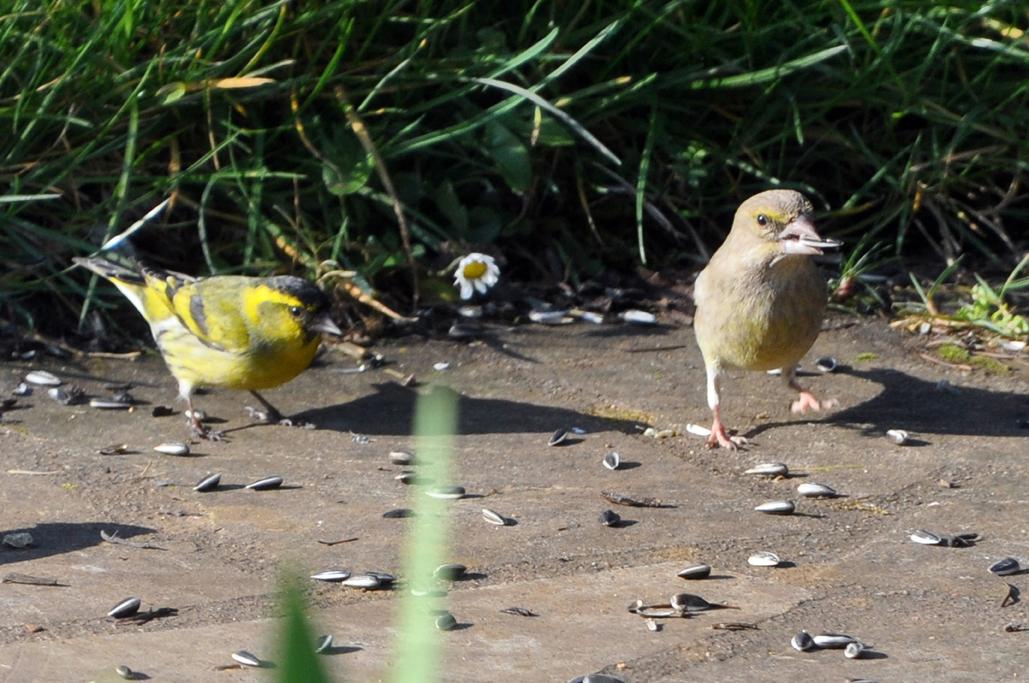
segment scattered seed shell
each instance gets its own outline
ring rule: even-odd
[[[404,472],[395,476],[394,479],[405,485],[423,484],[428,480],[413,472]]]
[[[682,611],[696,612],[708,610],[713,606],[703,598],[697,595],[686,593],[677,593],[670,597],[669,603],[672,608]]]
[[[120,665],[115,668],[115,673],[121,678],[127,680],[133,680],[136,678],[135,674],[132,669],[125,665]]]
[[[937,534],[924,530],[916,530],[909,535],[910,540],[916,543],[927,545],[941,545],[943,542],[943,538]]]
[[[128,444],[114,444],[98,449],[97,453],[101,455],[118,455],[127,453],[129,450]]]
[[[753,510],[767,514],[784,515],[792,514],[795,510],[795,505],[793,501],[785,500],[771,501],[763,503],[755,507]]]
[[[15,532],[4,535],[2,541],[3,544],[17,549],[23,549],[34,544],[34,540],[32,536],[29,532]]]
[[[548,446],[556,446],[562,443],[567,439],[568,435],[567,430],[563,429],[557,429],[551,436],[548,441]]]
[[[567,310],[533,310],[528,313],[530,321],[541,324],[548,325],[556,325],[567,324],[575,320],[569,316]]]
[[[908,441],[909,435],[907,431],[898,429],[891,429],[886,432],[887,438],[897,445],[903,445]]]
[[[621,462],[620,455],[615,451],[611,451],[604,456],[602,463],[604,467],[610,470],[615,470],[619,469]]]
[[[1018,560],[1011,557],[1007,557],[992,564],[989,568],[990,572],[998,576],[1005,576],[1013,574],[1021,570],[1020,565]]]
[[[137,597],[130,597],[123,600],[110,609],[106,616],[118,619],[129,617],[137,613],[141,605],[141,599]]]
[[[798,494],[807,497],[835,497],[838,495],[836,491],[827,485],[813,482],[806,482],[798,485],[797,490]]]
[[[645,623],[648,630],[652,632],[656,632],[661,629],[661,625],[653,619],[647,619]]]
[[[838,366],[836,359],[832,357],[823,357],[817,359],[815,364],[817,369],[821,372],[826,373],[834,372]]]
[[[454,581],[458,580],[466,573],[467,569],[465,565],[457,563],[449,563],[438,566],[434,571],[433,575],[437,580]]]
[[[318,654],[323,653],[332,647],[333,643],[333,636],[331,634],[322,636],[317,640],[314,652]]]
[[[507,525],[507,519],[498,513],[488,508],[482,508],[482,515],[485,521],[491,524],[499,526],[503,526]]]
[[[89,402],[90,407],[103,410],[126,410],[132,407],[132,403],[115,399],[110,399],[92,398]]]
[[[55,375],[46,371],[38,370],[27,373],[24,379],[27,383],[43,386],[47,386],[56,387],[62,384],[62,380]]]
[[[279,488],[283,482],[283,478],[279,476],[271,476],[269,477],[263,478],[246,485],[245,488],[259,491]]]
[[[392,464],[400,466],[410,466],[415,464],[415,457],[413,453],[405,450],[397,450],[389,452],[389,459]]]
[[[190,449],[187,444],[180,442],[167,442],[154,447],[153,450],[164,454],[176,456],[184,456],[190,454]]]
[[[596,673],[574,678],[566,683],[625,683],[623,679],[611,675],[598,673]]]
[[[641,325],[652,325],[656,324],[657,320],[655,315],[645,311],[632,309],[623,311],[619,315],[620,319],[627,323]]]
[[[63,405],[70,405],[74,399],[72,395],[57,386],[52,388],[48,389],[47,393],[50,398]]]
[[[406,518],[416,516],[413,510],[405,508],[396,508],[383,513],[382,517],[390,519],[393,518]]]
[[[602,324],[605,320],[604,314],[590,311],[583,311],[579,313],[579,318],[584,321],[593,324]]]
[[[27,396],[32,393],[32,389],[26,382],[22,382],[17,385],[13,391],[12,390],[13,395],[21,397]]]
[[[456,500],[464,497],[466,492],[465,488],[460,486],[441,486],[426,491],[427,495],[433,498],[445,500]]]
[[[193,488],[194,491],[201,492],[208,492],[217,488],[220,483],[220,473],[215,473],[207,476],[200,480]]]
[[[324,582],[343,582],[351,576],[351,571],[344,569],[332,569],[322,571],[310,576],[311,579]]]
[[[188,409],[184,411],[184,415],[186,418],[191,420],[195,418],[201,422],[206,421],[208,416],[205,411],[201,410],[188,410]]]
[[[803,652],[811,650],[816,647],[815,643],[811,635],[805,631],[800,631],[792,637],[790,644],[795,650]]]
[[[711,573],[711,569],[710,565],[701,563],[699,564],[689,566],[677,573],[677,577],[687,580],[697,580],[709,577]]]
[[[828,633],[826,634],[818,634],[813,636],[813,641],[817,647],[827,649],[839,649],[844,648],[848,645],[858,641],[849,635],[841,634]]]
[[[851,642],[846,645],[844,649],[844,656],[849,659],[856,659],[861,657],[866,651],[866,647],[860,642]]]
[[[691,423],[686,424],[686,431],[697,436],[706,437],[710,436],[711,430],[706,427]]]
[[[451,366],[451,362],[442,361],[440,362],[434,363],[433,368],[434,370],[442,372],[448,370]]]
[[[244,650],[239,650],[231,655],[232,659],[243,666],[256,667],[261,667],[261,660],[251,653]]]
[[[450,612],[445,612],[436,617],[435,621],[435,625],[438,630],[445,631],[452,630],[457,624],[456,618]]]
[[[368,573],[352,575],[346,579],[342,580],[343,585],[354,588],[359,588],[367,590],[372,590],[381,587],[383,582],[378,577]]]
[[[786,476],[788,473],[788,468],[786,464],[782,463],[763,463],[745,470],[744,474],[752,475],[771,476]]]
[[[771,567],[778,566],[781,562],[779,556],[774,553],[766,551],[761,551],[751,555],[748,559],[748,564],[754,566]]]
[[[600,523],[608,527],[616,525],[621,521],[621,516],[609,509],[605,509],[599,516]]]

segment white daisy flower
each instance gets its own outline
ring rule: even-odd
[[[459,260],[455,273],[454,285],[460,287],[460,295],[462,299],[470,299],[473,294],[473,289],[481,294],[484,293],[498,282],[500,271],[492,256],[479,253],[470,253]]]

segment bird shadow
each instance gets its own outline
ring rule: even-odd
[[[480,434],[538,432],[550,434],[557,428],[579,427],[589,432],[614,430],[626,433],[636,433],[639,422],[599,417],[570,409],[495,398],[477,398],[455,393],[458,415],[457,433],[463,435]],[[419,393],[411,388],[389,382],[371,385],[375,392],[350,402],[306,411],[297,416],[316,425],[318,429],[373,435],[406,435],[410,433],[415,406]],[[445,386],[435,390],[453,391]]]
[[[29,528],[23,528],[0,530],[0,536],[20,532],[27,532],[32,535],[33,545],[23,548],[15,549],[4,546],[0,554],[0,565],[17,562],[29,561],[80,550],[103,543],[99,532],[104,531],[123,539],[143,534],[153,533],[155,529],[131,525],[118,524],[110,522],[85,522],[81,523],[41,523]]]
[[[1029,430],[1019,424],[1029,413],[1029,402],[1024,394],[971,387],[941,387],[937,384],[894,369],[880,368],[865,370],[846,368],[840,372],[881,385],[882,390],[871,398],[856,405],[815,419],[770,422],[760,425],[745,433],[749,439],[771,429],[808,422],[832,424],[855,430],[868,437],[883,437],[888,429],[900,429],[920,435],[952,435],[1006,437],[1029,436]],[[912,437],[905,443],[905,447],[925,446],[932,442]]]

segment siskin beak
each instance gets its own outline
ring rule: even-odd
[[[331,320],[328,313],[322,313],[308,325],[308,329],[337,336],[342,336],[342,332],[338,326]]]
[[[812,222],[807,216],[801,215],[790,222],[780,234],[778,239],[782,246],[784,254],[791,255],[815,255],[822,254],[824,249],[836,249],[843,243],[832,239],[823,239],[818,235]]]

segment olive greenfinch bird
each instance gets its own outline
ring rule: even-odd
[[[721,376],[724,369],[769,370],[779,368],[788,386],[800,394],[791,407],[794,412],[829,409],[835,401],[820,401],[795,381],[796,364],[813,344],[821,328],[827,297],[826,283],[810,256],[823,253],[822,249],[839,247],[838,241],[819,238],[811,219],[812,205],[802,194],[791,190],[771,190],[754,195],[739,205],[730,233],[696,280],[694,295],[696,305],[695,334],[706,365],[708,404],[714,415],[708,446],[734,449],[747,441],[741,436],[730,436],[720,417]]]

